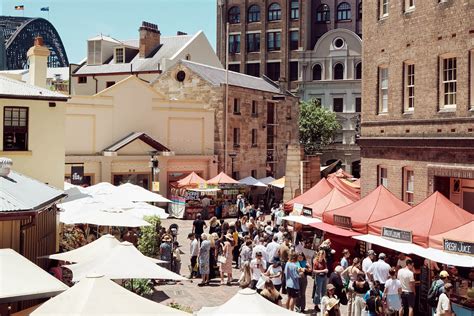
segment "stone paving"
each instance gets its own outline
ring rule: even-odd
[[[239,288],[237,281],[241,274],[239,270],[233,269],[233,281],[232,286],[220,285],[220,278],[216,278],[211,281],[209,286],[201,287],[197,285],[201,280],[197,279],[170,284],[159,285],[155,287],[156,291],[153,296],[153,300],[161,303],[167,305],[171,303],[177,303],[183,306],[190,307],[194,312],[199,310],[204,306],[210,307],[221,305],[238,292]],[[192,231],[192,220],[186,220],[168,219],[162,221],[162,225],[167,228],[173,223],[177,223],[179,227],[178,241],[184,254],[181,255],[182,262],[181,271],[181,275],[188,277],[189,273],[188,265],[190,264],[189,247],[189,240],[187,240],[187,234]],[[311,299],[313,279],[308,277],[307,300],[307,309],[312,309],[314,306]],[[344,307],[341,308],[342,315],[347,315],[344,311]],[[283,304],[286,300],[286,295],[283,295]]]

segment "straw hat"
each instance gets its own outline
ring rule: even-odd
[[[171,236],[169,234],[165,234],[164,236],[163,234],[162,241],[168,242],[172,240]]]
[[[326,306],[326,310],[328,311],[335,307],[335,306],[339,304],[339,299],[334,298],[330,298]]]

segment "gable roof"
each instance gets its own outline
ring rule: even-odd
[[[282,94],[276,83],[270,82],[262,78],[231,71],[228,71],[228,81],[229,85],[264,91],[278,94]],[[188,68],[208,82],[213,85],[218,86],[226,84],[226,70],[224,69],[198,63],[186,60],[181,60],[180,63]]]
[[[62,191],[45,184],[39,181],[11,170],[8,176],[0,176],[0,214],[4,212],[34,211],[38,211],[51,204],[58,201],[67,195]]]
[[[116,152],[127,145],[134,141],[138,139],[142,141],[151,147],[158,151],[165,152],[171,151],[166,147],[145,133],[143,132],[132,132],[132,133],[103,150],[105,152]]]
[[[0,75],[0,98],[11,98],[41,100],[62,101],[66,101],[69,97],[65,95],[42,88],[33,85],[9,78],[6,76]]]
[[[160,45],[154,50],[156,51],[151,58],[139,58],[139,51],[129,63],[122,63],[116,64],[113,58],[107,63],[99,65],[89,65],[85,64],[74,72],[75,75],[101,74],[112,73],[135,72],[158,71],[163,59],[170,59],[179,51],[189,43],[203,31],[201,31],[194,35],[164,36],[160,37]],[[123,41],[118,41],[117,45],[121,44],[125,46],[135,47],[138,50],[139,42],[138,40],[125,40]]]

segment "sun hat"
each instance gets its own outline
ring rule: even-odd
[[[441,278],[445,278],[449,277],[449,273],[446,271],[444,270],[440,272],[439,275]]]
[[[376,254],[374,250],[368,250],[367,254],[370,255],[374,255],[375,257]]]
[[[326,310],[328,311],[335,307],[335,306],[339,304],[339,299],[334,298],[330,298],[326,306]]]
[[[169,234],[165,234],[164,236],[163,234],[162,241],[168,242],[166,241],[171,241],[172,239],[170,235]]]
[[[378,256],[379,260],[380,259],[386,258],[386,257],[385,253],[380,253]]]
[[[328,285],[327,283],[326,289],[329,290],[334,290],[335,288],[335,286],[333,284],[329,283]]]

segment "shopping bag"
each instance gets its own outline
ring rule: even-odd
[[[257,289],[262,290],[264,287],[266,280],[266,278],[262,276],[261,275],[256,285],[256,287]]]
[[[218,262],[222,264],[225,264],[227,260],[228,259],[224,256],[220,255],[218,257]]]

